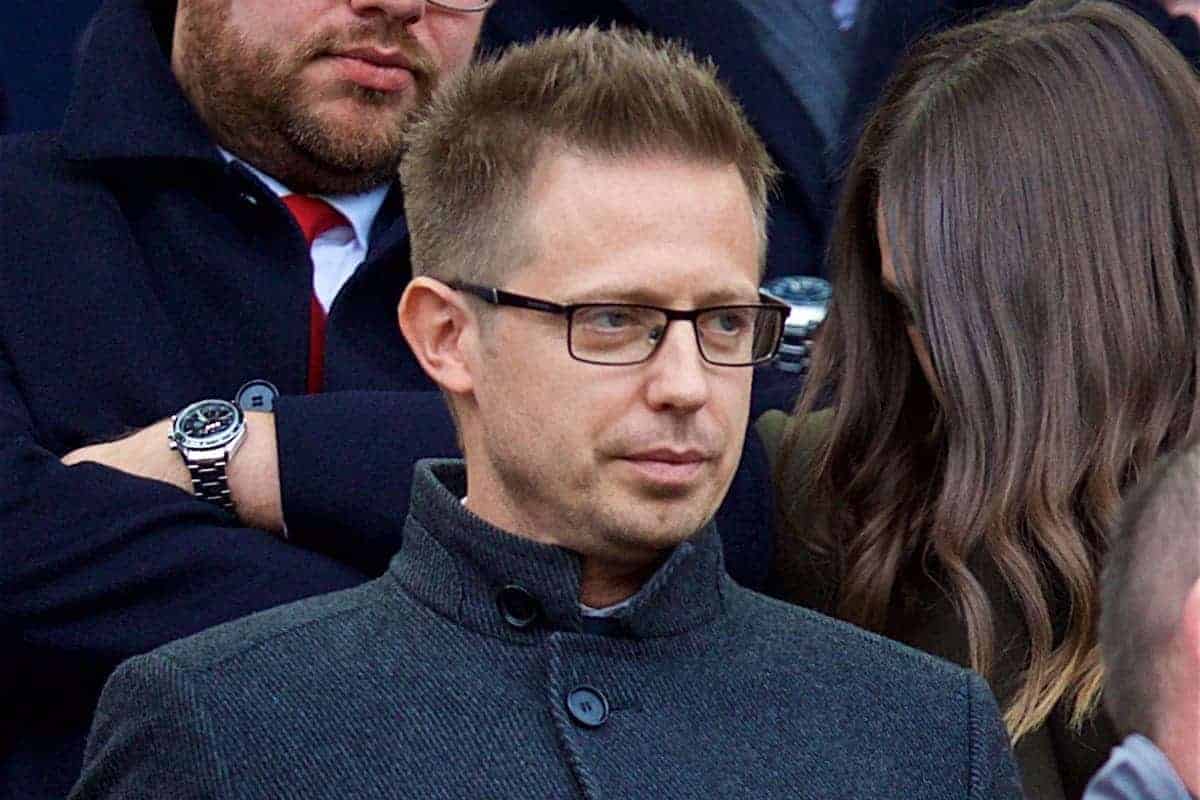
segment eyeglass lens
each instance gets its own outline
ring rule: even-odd
[[[648,307],[619,305],[593,305],[577,308],[571,319],[570,340],[572,356],[581,360],[611,364],[632,364],[648,359],[665,333],[669,320],[661,310]],[[713,308],[699,315],[694,323],[701,352],[705,359],[715,364],[734,366],[751,364],[773,356],[778,339],[782,316],[771,309],[732,306]]]

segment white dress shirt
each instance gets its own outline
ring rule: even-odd
[[[339,292],[365,258],[369,247],[370,230],[390,187],[385,185],[361,194],[351,195],[312,195],[329,203],[349,221],[350,225],[333,228],[318,236],[312,244],[310,253],[313,261],[313,286],[315,295],[327,314]],[[229,161],[237,161],[246,167],[280,198],[294,193],[277,180],[221,148],[222,155]]]

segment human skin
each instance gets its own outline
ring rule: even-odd
[[[1192,795],[1200,797],[1200,580],[1193,584],[1184,602],[1176,632],[1168,657],[1172,666],[1162,689],[1161,718],[1154,733],[1156,743],[1168,758]]]
[[[400,307],[401,327],[426,371],[449,393],[457,410],[467,464],[468,510],[506,531],[582,555],[581,602],[594,607],[610,605],[634,594],[670,551],[709,520],[721,502],[739,461],[748,418],[752,368],[715,366],[702,360],[691,325],[672,322],[651,360],[629,366],[600,366],[571,359],[563,317],[510,308],[480,308],[480,302],[429,278],[418,278],[408,287]],[[502,289],[562,303],[589,302],[643,303],[678,309],[758,302],[759,248],[749,196],[736,168],[654,156],[615,160],[560,154],[545,158],[536,168],[528,194],[523,232],[533,243],[534,257],[501,282]],[[492,315],[481,326],[480,312]]]
[[[418,0],[240,0],[179,0],[171,58],[172,68],[186,96],[223,147],[284,183],[293,191],[330,194],[360,192],[393,180],[402,150],[404,124],[411,113],[427,101],[438,81],[461,70],[470,60],[485,14],[450,11]]]
[[[1200,0],[1163,0],[1163,7],[1173,16],[1189,16],[1200,26]]]

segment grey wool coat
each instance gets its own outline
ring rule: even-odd
[[[727,577],[712,525],[679,546],[627,608],[612,620],[584,622],[579,607],[580,559],[569,551],[532,543],[489,526],[460,505],[466,477],[461,461],[420,462],[403,545],[386,575],[361,587],[273,609],[176,642],[124,663],[106,684],[73,798],[499,798],[655,798],[906,798],[1019,798],[1015,768],[991,692],[976,675],[888,640],[743,589]]]

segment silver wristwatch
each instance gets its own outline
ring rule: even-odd
[[[209,399],[190,404],[172,418],[172,428],[168,438],[170,448],[179,451],[190,473],[194,495],[232,512],[234,505],[228,483],[227,469],[228,463],[242,443],[246,434],[245,418],[241,408],[227,400]]]

